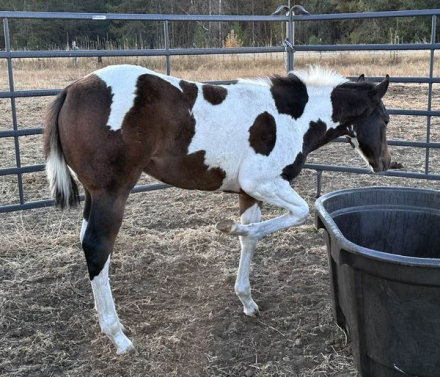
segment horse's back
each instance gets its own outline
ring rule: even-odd
[[[61,142],[68,163],[86,187],[99,189],[122,183],[131,185],[138,179],[142,171],[162,181],[179,187],[191,189],[216,190],[221,187],[225,174],[224,170],[210,167],[205,164],[205,151],[201,150],[189,153],[188,148],[195,134],[195,119],[192,111],[198,92],[197,84],[162,75],[141,67],[124,65],[109,67],[95,72],[75,82],[66,88],[66,99],[58,118]]]
[[[228,86],[221,86],[191,82],[160,74],[138,66],[121,65],[108,67],[93,73],[67,87],[66,101],[60,114],[60,136],[68,163],[86,186],[101,185],[134,184],[142,171],[163,182],[182,188],[212,191],[217,190],[240,192],[240,168],[247,165],[246,175],[259,173],[254,166],[260,166],[260,175],[268,175],[268,166],[280,172],[300,147],[293,148],[286,144],[290,134],[297,132],[292,126],[290,116],[279,116],[269,84],[250,82]],[[95,175],[102,175],[97,181]]]

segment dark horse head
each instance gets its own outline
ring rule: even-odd
[[[340,122],[341,125],[347,127],[347,138],[351,145],[358,151],[374,172],[386,171],[390,167],[391,157],[387,144],[386,133],[386,128],[389,121],[389,115],[382,101],[382,99],[388,89],[389,81],[388,74],[382,82],[376,85],[370,82],[365,82],[364,75],[360,75],[358,82],[347,82],[335,88],[332,94],[333,112],[333,120]]]

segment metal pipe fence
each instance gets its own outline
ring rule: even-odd
[[[17,177],[18,194],[19,204],[11,204],[0,206],[0,213],[21,210],[45,207],[53,204],[53,200],[25,201],[22,174],[44,171],[44,164],[22,165],[20,150],[20,137],[25,136],[42,134],[42,128],[18,129],[16,99],[21,98],[53,96],[60,92],[60,89],[15,90],[13,64],[13,59],[45,58],[160,56],[165,57],[166,73],[171,74],[171,56],[194,55],[211,55],[273,53],[286,53],[286,71],[294,70],[295,52],[334,51],[417,51],[424,50],[430,52],[429,77],[393,77],[390,82],[399,83],[415,83],[428,84],[428,102],[426,110],[389,109],[389,114],[411,116],[427,116],[425,141],[389,140],[390,145],[425,149],[424,172],[390,171],[383,174],[388,176],[434,180],[440,180],[440,174],[429,173],[430,149],[440,148],[440,143],[431,142],[431,117],[440,115],[440,111],[432,111],[432,100],[433,84],[440,84],[440,77],[434,77],[434,67],[435,51],[440,48],[440,43],[436,41],[437,18],[440,14],[440,9],[424,10],[310,15],[295,15],[295,6],[284,14],[267,16],[229,15],[211,15],[129,14],[101,14],[54,12],[30,12],[0,11],[0,18],[3,22],[5,49],[0,52],[0,59],[5,59],[7,63],[9,87],[9,91],[0,91],[0,99],[10,99],[12,118],[12,130],[0,131],[0,138],[12,138],[14,142],[15,158],[15,167],[0,168],[0,176],[12,175]],[[143,21],[163,21],[165,49],[91,50],[12,51],[9,23],[10,19],[36,19],[93,20],[97,22],[106,20]],[[429,43],[395,44],[296,45],[294,38],[294,22],[301,22],[356,19],[407,17],[422,17],[431,16],[431,34]],[[247,22],[266,22],[287,23],[287,35],[285,40],[280,42],[280,46],[222,48],[172,48],[170,44],[169,24],[176,21]],[[372,173],[367,169],[361,168],[319,164],[306,164],[305,168],[316,170],[318,196],[321,188],[321,176],[323,171],[329,171],[366,174]],[[133,192],[149,191],[169,187],[166,183],[135,186]],[[368,77],[372,81],[380,81],[384,78]],[[218,84],[228,84],[232,81],[214,81]],[[341,137],[335,142],[346,142]]]

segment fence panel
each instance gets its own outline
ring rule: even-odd
[[[0,18],[3,22],[5,45],[4,51],[0,51],[0,59],[7,60],[9,91],[0,91],[0,99],[10,99],[12,130],[0,131],[0,138],[12,138],[14,142],[15,156],[15,167],[0,167],[0,176],[16,176],[19,204],[7,204],[0,207],[0,213],[48,206],[53,205],[53,200],[25,201],[22,174],[44,171],[44,164],[21,165],[20,137],[25,136],[42,134],[42,128],[19,129],[17,121],[16,98],[55,96],[61,89],[49,89],[15,90],[13,64],[14,59],[40,58],[146,56],[161,56],[165,57],[167,75],[171,73],[171,56],[194,55],[210,55],[272,53],[285,53],[287,72],[294,68],[296,52],[332,51],[395,51],[399,50],[414,51],[426,50],[430,52],[429,77],[391,77],[391,83],[417,83],[428,84],[428,101],[427,110],[389,109],[389,114],[409,116],[427,116],[425,141],[389,140],[390,145],[425,149],[424,172],[390,171],[383,174],[388,176],[434,180],[440,180],[440,174],[429,173],[430,149],[440,148],[440,143],[431,142],[431,117],[440,115],[440,111],[432,111],[432,100],[433,84],[440,84],[440,77],[434,77],[434,67],[435,51],[440,48],[440,43],[436,42],[437,17],[440,13],[440,9],[408,11],[378,12],[370,12],[354,14],[295,15],[295,6],[284,15],[258,16],[189,15],[103,14],[46,12],[26,12],[4,11],[0,12]],[[157,21],[163,22],[165,48],[149,50],[145,49],[110,50],[32,51],[11,51],[9,19],[35,19],[94,20],[98,22],[104,20],[116,20]],[[401,17],[422,17],[431,16],[431,35],[429,43],[409,44],[316,45],[296,45],[294,37],[295,22]],[[287,35],[285,40],[280,42],[280,46],[255,47],[215,48],[170,48],[169,24],[175,21],[194,22],[198,21],[225,22],[266,22],[287,23]],[[366,174],[372,174],[368,169],[353,167],[319,164],[306,164],[305,168],[317,170],[317,191],[320,192],[322,171],[331,171]],[[132,192],[149,191],[169,187],[165,184],[137,185]],[[368,77],[373,81],[381,81],[380,77]],[[227,84],[231,81],[217,81],[213,83]],[[346,142],[343,138],[335,142]]]

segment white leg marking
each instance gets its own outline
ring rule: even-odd
[[[304,223],[307,219],[309,212],[308,204],[292,189],[287,181],[277,181],[266,188],[259,187],[253,191],[252,186],[248,189],[242,186],[244,191],[256,199],[263,201],[281,208],[286,208],[289,212],[286,214],[276,218],[253,224],[245,225],[236,224],[231,221],[222,221],[217,226],[218,229],[230,235],[247,236],[252,238],[259,239],[274,232],[294,226],[298,226]]]
[[[107,335],[117,348],[117,353],[122,354],[127,352],[134,351],[133,343],[127,338],[123,332],[123,328],[119,321],[115,308],[114,301],[112,295],[108,276],[108,272],[110,261],[110,255],[99,275],[94,277],[91,283],[95,300],[95,304],[98,314],[99,321],[102,332]]]
[[[88,223],[87,220],[83,219],[80,233],[80,240],[81,244],[82,244],[84,237],[85,232],[87,228]]]
[[[243,305],[244,313],[249,316],[254,316],[258,314],[259,310],[257,305],[252,299],[249,279],[250,267],[251,261],[256,247],[257,241],[255,238],[240,236],[241,254],[235,287],[235,291]],[[241,219],[242,224],[256,223],[260,221],[261,213],[258,203],[256,203],[250,207],[242,214]]]

